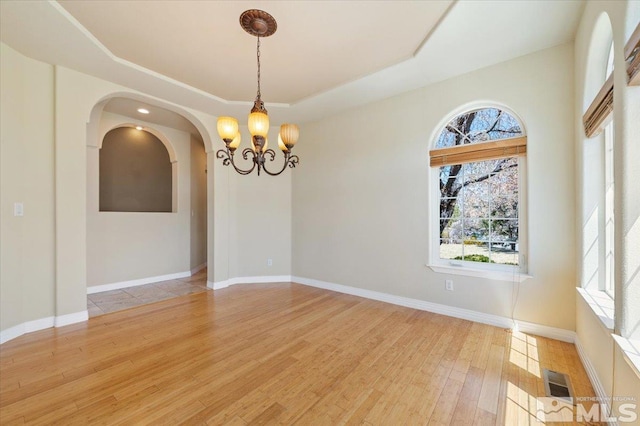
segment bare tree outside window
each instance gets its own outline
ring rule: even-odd
[[[440,204],[440,219],[439,228],[440,258],[445,259],[519,265],[519,239],[518,204],[519,196],[518,157],[511,157],[491,160],[441,166],[439,170]],[[456,117],[447,124],[437,140],[436,148],[447,148],[461,145],[476,144],[508,138],[522,136],[523,132],[517,120],[505,111],[495,108],[486,108],[465,113]]]

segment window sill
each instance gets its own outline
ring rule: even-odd
[[[623,357],[628,364],[638,377],[640,380],[640,341],[638,340],[627,339],[617,335],[613,334],[613,338],[623,353]]]
[[[505,271],[495,271],[467,268],[469,267],[459,267],[439,265],[427,264],[428,267],[435,272],[439,273],[455,275],[461,275],[482,278],[500,281],[512,282],[516,281],[521,283],[521,282],[534,277],[531,275],[520,273],[516,273]]]
[[[576,288],[576,289],[608,332],[612,333],[614,329],[614,300],[605,291],[595,290],[589,290],[582,288]]]

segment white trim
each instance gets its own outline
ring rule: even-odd
[[[0,331],[0,345],[10,340],[17,338],[25,333],[25,323],[22,323],[4,330]]]
[[[606,392],[604,387],[598,376],[594,366],[588,356],[577,334],[576,335],[574,341],[579,357],[584,367],[588,377],[595,392],[601,403],[605,403],[608,407],[607,412],[611,413],[611,402],[609,397]]]
[[[41,330],[43,329],[50,328],[55,326],[55,317],[51,316],[23,323],[24,327],[24,333],[28,333]]]
[[[606,291],[602,290],[588,290],[577,286],[576,289],[579,294],[592,311],[607,334],[611,334],[614,330],[614,319],[607,315],[607,310],[614,311],[614,301]]]
[[[612,334],[613,339],[618,346],[625,360],[629,365],[639,379],[640,379],[640,341],[631,339],[628,339],[618,335]]]
[[[190,273],[193,275],[197,273],[203,269],[207,267],[207,262],[205,262],[191,269]]]
[[[88,314],[88,310],[84,310],[79,312],[63,315],[55,317],[55,327],[60,327],[80,322],[87,321],[89,317]]]
[[[207,281],[207,287],[215,290],[222,289],[228,287],[232,285],[241,284],[268,283],[283,282],[292,282],[292,275],[281,275],[279,276],[264,276],[242,277],[238,277],[216,282]]]
[[[1,344],[25,334],[53,327],[60,327],[88,320],[88,311],[84,310],[76,313],[63,315],[55,317],[51,316],[25,322],[9,328],[0,332],[0,344]]]
[[[94,286],[87,287],[87,294],[92,294],[107,291],[143,285],[158,282],[176,279],[189,277],[193,274],[190,271],[158,276],[126,281]]]
[[[221,281],[217,282],[207,281],[207,287],[213,290],[217,290],[225,288],[229,286],[228,281],[229,280],[224,280],[226,281]]]
[[[21,336],[26,332],[24,331],[26,322],[21,324],[15,325],[4,330],[0,331],[0,345],[11,340]]]
[[[54,326],[55,318],[51,316],[35,320],[25,322],[9,328],[0,332],[0,345],[8,341],[18,337],[24,334],[52,327]]]
[[[500,281],[512,282],[516,281],[521,283],[526,280],[534,277],[531,275],[525,274],[518,272],[513,272],[493,270],[486,270],[474,269],[463,266],[445,266],[441,265],[427,264],[427,266],[435,272],[440,273],[454,275],[461,275]]]

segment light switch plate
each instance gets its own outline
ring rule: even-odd
[[[18,216],[20,217],[24,216],[24,208],[23,203],[19,202],[15,202],[17,203],[14,203],[14,216]]]

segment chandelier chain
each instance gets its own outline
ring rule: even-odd
[[[257,98],[261,100],[260,76],[261,78],[260,67],[260,38],[258,35],[257,40]]]

